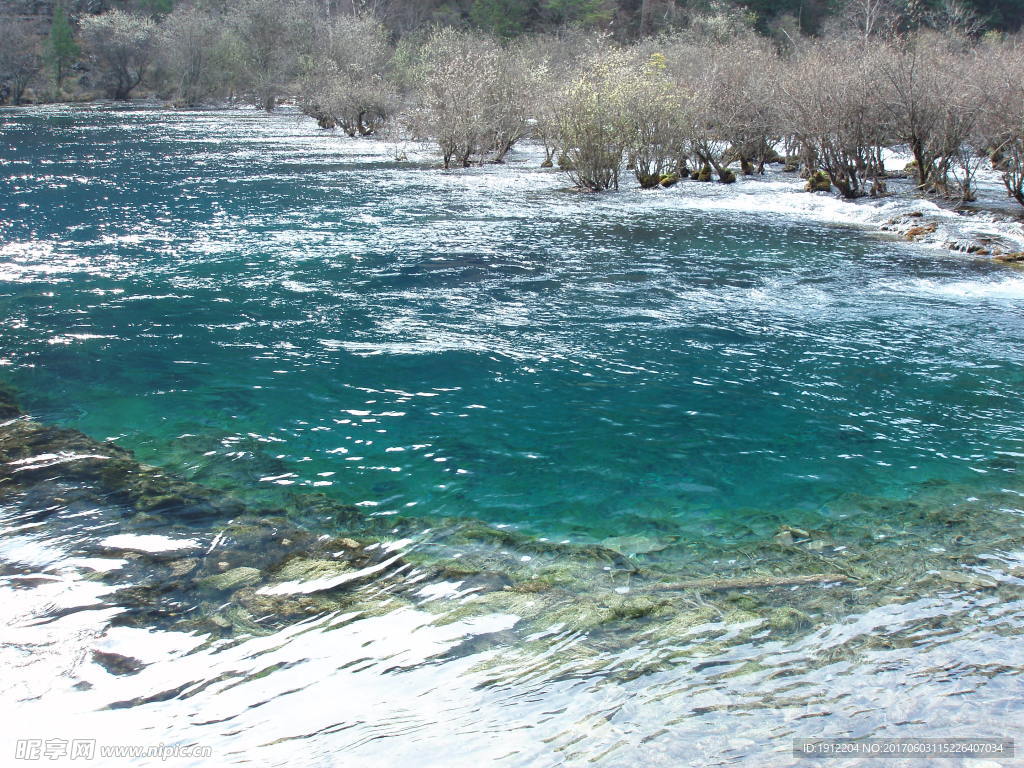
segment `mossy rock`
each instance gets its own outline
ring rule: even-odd
[[[0,419],[5,420],[15,418],[21,415],[21,411],[17,403],[15,390],[10,385],[0,382]]]
[[[434,623],[440,626],[483,615],[498,613],[514,615],[529,621],[540,615],[550,601],[550,597],[529,593],[523,593],[510,590],[500,590],[461,600],[454,608],[448,601],[437,600],[426,603],[421,607],[441,614]],[[545,621],[549,618],[547,612],[543,612]],[[555,623],[554,619],[547,623]]]
[[[684,611],[665,621],[653,625],[648,634],[658,641],[676,640],[691,633],[694,628],[713,623],[721,619],[721,613],[711,604],[702,604],[691,610]]]
[[[542,578],[534,578],[509,587],[510,590],[518,593],[525,594],[548,592],[555,589],[555,585],[552,581]]]
[[[312,582],[321,579],[334,577],[351,570],[350,566],[344,561],[318,558],[297,557],[290,560],[273,574],[274,581],[291,582]]]
[[[995,261],[1006,264],[1011,264],[1024,265],[1024,251],[1013,252],[1000,254],[994,257]]]
[[[746,624],[750,623],[759,624],[763,621],[763,617],[753,612],[741,609],[738,609],[727,612],[722,619],[728,624]]]
[[[273,628],[264,626],[256,622],[251,612],[239,604],[233,602],[226,604],[219,613],[210,618],[215,623],[225,628],[231,628],[236,634],[247,634],[257,636],[265,636],[273,633]]]
[[[265,594],[251,587],[245,587],[232,594],[232,601],[242,606],[253,615],[260,616],[270,615],[278,619],[289,619],[333,611],[348,607],[348,598],[344,597],[339,598],[336,593],[331,595],[321,594],[310,595],[302,594],[277,595]]]
[[[790,633],[810,629],[813,625],[813,620],[806,614],[789,606],[782,606],[774,610],[769,614],[768,623],[772,630],[783,633]]]
[[[550,612],[545,612],[542,618],[545,625],[560,625],[566,630],[572,632],[590,632],[615,621],[621,617],[612,608],[597,601],[588,599],[576,599],[565,603]]]
[[[934,233],[937,229],[937,225],[934,221],[929,223],[912,227],[906,232],[905,237],[909,240],[914,240],[929,234]]]
[[[1009,159],[1002,151],[994,150],[989,155],[989,159],[992,166],[993,170],[1003,172],[1010,170],[1011,164]]]
[[[809,192],[830,192],[832,187],[831,178],[825,171],[819,170],[811,174],[804,189]]]
[[[759,609],[761,602],[751,595],[735,592],[733,592],[726,595],[725,600],[736,608],[743,611],[753,612]]]
[[[196,583],[203,588],[220,591],[226,591],[256,584],[261,580],[262,574],[258,569],[244,566],[240,566],[218,574],[214,574],[200,578]]]
[[[723,184],[731,184],[737,182],[737,176],[731,169],[725,168],[720,171],[718,181]]]
[[[644,189],[650,189],[658,187],[661,177],[656,174],[637,174],[637,178],[641,188]]]
[[[660,187],[669,188],[677,184],[680,180],[680,174],[672,173],[662,175],[659,181]]]

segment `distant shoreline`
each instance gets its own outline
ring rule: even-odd
[[[841,203],[852,223],[916,244],[964,256],[980,258],[1013,267],[1024,267],[1024,211],[1006,193],[998,171],[993,170],[988,162],[978,171],[978,199],[958,206],[943,198],[918,194],[908,174],[900,169],[910,160],[909,154],[892,152],[886,166],[892,175],[885,179],[889,189],[884,196],[846,199],[833,190],[827,193],[805,191],[805,180],[796,173],[783,171],[780,163],[768,163],[763,174],[741,175],[738,162],[727,166],[735,171],[739,185],[683,180],[669,190],[636,190],[644,194],[685,194],[683,190],[707,186],[722,190],[742,190],[745,182],[766,182],[788,186],[779,192],[806,195],[809,201],[816,198]],[[125,100],[87,99],[0,106],[0,111],[31,111],[58,107],[92,109],[142,109],[160,113],[171,111],[201,114],[234,110],[251,116],[288,117],[315,125],[315,119],[301,113],[296,105],[283,102],[272,113],[247,104],[225,103],[188,107],[178,106],[169,100],[148,97]],[[528,154],[537,157],[536,170],[561,171],[541,168],[543,149],[536,141],[524,140],[517,145],[509,160]],[[316,128],[316,132],[335,137],[340,141],[376,141],[399,144],[402,140],[377,137],[349,137],[339,130]],[[623,185],[622,192],[633,191],[634,184]],[[598,196],[613,196],[619,192],[607,191]],[[423,157],[432,157],[436,154],[429,149]],[[451,173],[463,169],[447,169]]]

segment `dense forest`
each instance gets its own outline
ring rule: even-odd
[[[1014,34],[990,29],[985,17],[957,1],[930,5],[892,4],[885,0],[851,0],[819,21],[817,34],[806,33],[798,19],[727,4],[653,9],[651,0],[622,17],[625,7],[606,8],[576,0],[554,17],[551,2],[533,7],[538,19],[523,11],[521,28],[497,28],[477,3],[442,18],[440,7],[396,3],[360,11],[325,0],[209,0],[172,6],[164,0],[136,0],[128,9],[108,8],[98,1],[66,7],[58,1],[42,34],[25,18],[0,23],[0,66],[7,100],[128,99],[143,92],[183,107],[245,102],[269,111],[284,101],[295,104],[324,127],[353,137],[375,135],[434,144],[444,168],[500,161],[526,137],[545,146],[545,166],[561,166],[579,188],[592,191],[617,189],[624,169],[644,188],[673,185],[684,179],[730,183],[775,161],[804,175],[811,190],[835,189],[846,198],[886,194],[885,148],[905,147],[914,158],[908,171],[921,192],[961,202],[974,198],[976,174],[984,161],[1002,172],[1008,194],[1024,206],[1024,47]],[[633,33],[616,35],[615,20],[628,19]],[[497,15],[511,24],[517,4]],[[650,34],[636,34],[636,25],[651,27]]]
[[[851,16],[867,14],[880,18],[897,18],[904,27],[931,23],[943,17],[973,17],[982,28],[1016,32],[1024,19],[1024,0],[794,0],[364,0],[316,0],[325,13],[373,13],[393,34],[404,35],[430,25],[472,27],[503,37],[550,31],[567,26],[601,29],[625,40],[686,25],[703,14],[728,12],[741,15],[762,35],[797,30],[804,34],[819,34],[851,22]],[[63,0],[64,9],[75,18],[113,10],[136,11],[161,17],[180,6],[199,6],[226,11],[236,4],[233,0]],[[61,0],[7,0],[11,14],[41,14],[49,16]]]

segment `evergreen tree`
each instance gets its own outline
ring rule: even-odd
[[[46,54],[47,62],[53,73],[57,91],[59,91],[69,68],[79,56],[80,50],[74,38],[74,33],[62,1],[58,2],[55,7],[51,26],[46,46]]]
[[[470,19],[477,26],[502,38],[511,38],[525,33],[531,30],[538,18],[538,9],[535,0],[475,0],[470,10]]]

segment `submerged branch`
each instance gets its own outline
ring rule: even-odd
[[[651,589],[658,592],[696,590],[714,591],[726,589],[765,588],[806,584],[819,584],[839,582],[844,583],[853,582],[852,578],[844,574],[834,573],[808,574],[782,576],[771,576],[736,578],[714,578],[696,579],[673,583],[656,585]]]

